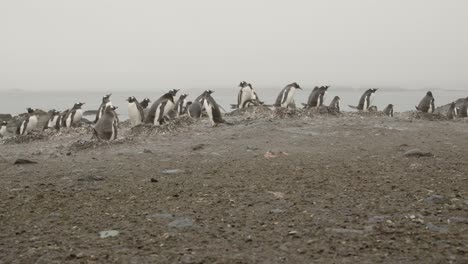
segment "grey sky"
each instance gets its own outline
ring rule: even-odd
[[[0,8],[0,90],[18,89],[51,90],[61,89],[110,90],[199,87],[232,87],[242,80],[250,81],[255,85],[280,87],[294,80],[304,85],[327,84],[359,87],[372,86],[387,86],[411,88],[440,87],[463,90],[468,84],[468,0],[362,0],[280,1],[240,0],[233,1],[211,0],[160,1],[86,0],[73,1],[55,0],[28,1],[14,0],[1,0]]]

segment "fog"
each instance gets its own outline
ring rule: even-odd
[[[434,88],[451,89],[466,89],[468,82],[468,2],[461,0],[397,0],[377,1],[373,0],[269,1],[251,0],[223,1],[217,0],[153,1],[91,0],[69,1],[58,0],[24,1],[0,1],[0,92],[18,89],[39,91],[48,90],[93,91],[170,89],[175,88],[214,88],[235,87],[242,79],[261,86],[281,87],[292,81],[311,86],[324,84],[349,87],[388,87],[414,89]]]

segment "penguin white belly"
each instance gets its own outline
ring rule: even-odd
[[[368,109],[370,105],[367,103],[370,102],[371,98],[371,95],[370,95],[366,98],[365,98],[363,107],[363,111],[367,111],[367,109]]]
[[[428,113],[432,113],[433,109],[432,108],[432,102],[430,102],[429,106]]]
[[[284,103],[280,105],[282,106],[280,107],[288,107],[288,106],[293,100],[294,95],[295,91],[295,89],[293,88],[291,88],[288,93],[287,96],[287,97]]]
[[[72,113],[70,113],[67,118],[66,121],[66,127],[69,128],[71,127],[72,123]]]
[[[4,137],[6,134],[6,126],[2,126],[0,129],[0,137]]]
[[[72,123],[73,124],[77,124],[81,121],[82,115],[82,111],[81,109],[77,109],[74,116]]]
[[[55,116],[51,119],[49,119],[47,126],[47,128],[53,128],[55,123],[54,124],[54,120],[56,120],[56,116]]]
[[[28,133],[36,128],[38,121],[36,116],[34,115],[35,116],[30,116],[29,121],[26,128],[26,133]]]
[[[456,106],[453,110],[454,114],[454,118],[456,116],[458,116],[458,112]]]
[[[215,126],[215,123],[213,117],[212,107],[210,103],[209,104],[208,100],[204,100],[204,106],[209,119],[212,126]]]
[[[136,104],[134,103],[129,103],[128,106],[128,110],[129,116],[132,126],[135,126],[141,123],[141,118],[140,113],[138,109]]]
[[[241,97],[241,101],[239,107],[239,108],[243,108],[246,101],[253,99],[253,93],[250,87],[244,87],[243,89],[242,87]]]
[[[172,101],[168,100],[168,101],[165,106],[164,108],[163,117],[166,117],[171,110],[173,110],[175,105]]]

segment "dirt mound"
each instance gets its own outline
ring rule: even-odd
[[[187,116],[183,116],[176,119],[170,121],[160,126],[156,126],[151,124],[141,124],[130,129],[130,136],[146,135],[165,134],[176,133],[181,132],[187,130],[188,127],[193,124],[194,120]]]

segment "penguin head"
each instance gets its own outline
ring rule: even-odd
[[[302,88],[295,82],[291,83],[289,86],[294,88],[297,89],[301,89],[302,91]]]
[[[188,101],[186,104],[186,107],[189,107],[192,103],[192,101]]]
[[[58,115],[60,112],[55,109],[52,110],[52,115]]]
[[[456,106],[456,102],[452,102],[450,105],[450,108],[455,108]]]
[[[76,109],[81,109],[82,105],[84,105],[84,103],[80,102],[76,102],[78,103],[75,103],[73,108]]]
[[[215,91],[209,90],[205,90],[204,94],[206,95],[210,95]]]
[[[133,96],[128,97],[126,100],[126,101],[130,102],[128,103],[132,103],[136,101],[137,101],[135,97]]]
[[[103,96],[102,101],[104,103],[106,103],[110,101],[110,96],[113,94],[109,93],[111,94],[105,94],[107,95]]]
[[[0,123],[0,127],[5,126],[7,126],[7,121],[3,121]]]
[[[179,90],[180,89],[173,89],[168,92],[171,94],[173,95],[171,96],[175,96]]]
[[[117,107],[113,105],[108,105],[107,107],[106,105],[105,112],[111,112],[115,111],[118,107]]]
[[[378,89],[379,88],[374,88],[369,90],[371,90],[371,93],[375,93]]]
[[[188,95],[189,94],[181,94],[180,96],[180,100],[184,100]]]
[[[433,97],[433,95],[431,91],[428,91],[426,95],[430,97]]]
[[[143,101],[144,102],[150,103],[152,101],[148,98],[144,98]]]
[[[248,84],[244,81],[241,81],[239,85],[239,87],[243,88],[244,87]]]
[[[30,114],[34,113],[34,110],[32,108],[28,107],[27,110],[28,113]]]
[[[389,108],[393,108],[394,105],[393,104],[389,104],[388,106]]]

